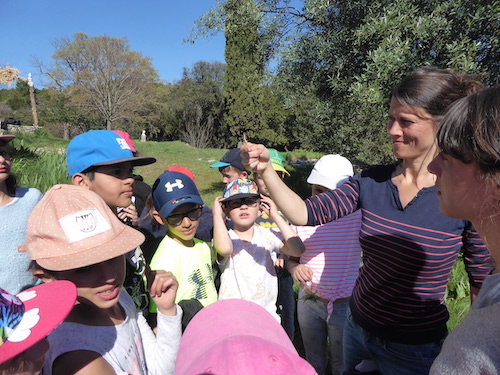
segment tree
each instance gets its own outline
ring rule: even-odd
[[[287,114],[287,134],[293,135],[288,146],[307,148],[318,152],[340,153],[354,160],[372,164],[393,161],[385,130],[386,115],[391,87],[412,70],[423,65],[433,65],[483,75],[488,86],[500,82],[500,2],[496,0],[360,0],[344,1],[322,0],[304,0],[302,9],[297,8],[288,0],[254,0],[261,14],[259,32],[266,62],[274,59],[276,68],[270,78],[272,89],[280,99]],[[228,16],[224,7],[229,1],[217,1],[217,5],[196,22],[197,29],[191,37],[225,31],[225,23]],[[245,22],[243,13],[231,22],[237,25]]]
[[[190,68],[184,68],[182,79],[174,84],[165,109],[162,114],[162,138],[170,140],[182,138],[186,142],[195,147],[220,147],[220,141],[224,139],[225,135],[221,127],[224,105],[222,94],[222,88],[225,65],[219,62],[211,63],[199,61]]]
[[[323,152],[339,152],[348,157],[372,164],[390,161],[392,157],[385,130],[386,115],[391,87],[412,70],[423,65],[431,65],[458,70],[463,72],[485,74],[485,83],[492,84],[498,81],[500,74],[499,58],[500,48],[499,39],[500,1],[464,0],[458,1],[424,0],[416,2],[411,0],[372,1],[355,0],[351,1],[331,1],[321,16],[310,16],[306,29],[289,44],[279,63],[278,73],[275,83],[280,86],[291,114],[302,121],[293,128],[305,138],[295,140],[304,147]]]
[[[87,113],[98,113],[102,119],[107,129],[110,130],[121,122],[140,120],[138,115],[148,104],[152,97],[151,85],[158,81],[158,76],[149,59],[134,51],[130,51],[129,45],[126,38],[114,38],[106,36],[89,37],[82,33],[77,33],[72,38],[63,38],[56,40],[53,44],[56,50],[53,56],[54,62],[54,67],[45,72],[56,86],[66,91],[71,99],[71,103]]]

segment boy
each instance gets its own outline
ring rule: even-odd
[[[238,178],[247,179],[252,172],[247,171],[242,162],[239,148],[228,150],[226,153],[217,163],[210,165],[211,168],[218,168],[220,173],[222,174],[222,183],[226,186],[234,180]]]
[[[121,222],[98,195],[87,189],[70,185],[56,185],[48,191],[30,215],[25,245],[19,250],[27,252],[34,263],[34,275],[46,283],[58,280],[69,280],[77,286],[77,302],[65,321],[48,336],[51,347],[45,362],[44,373],[49,374],[149,374],[172,374],[181,334],[180,323],[183,311],[174,303],[177,286],[174,276],[166,273],[156,278],[148,291],[158,307],[158,325],[156,338],[141,314],[137,313],[130,297],[122,288],[125,275],[125,254],[140,245],[145,238],[141,233]]]
[[[276,312],[276,303],[278,291],[276,271],[274,266],[274,262],[279,252],[299,257],[305,250],[304,245],[293,230],[278,212],[273,202],[267,197],[260,198],[256,184],[251,180],[236,179],[224,189],[224,196],[215,198],[213,211],[214,217],[214,246],[218,254],[223,257],[221,264],[222,272],[219,299],[239,298],[249,300],[257,303],[263,307],[279,321],[280,319]],[[270,229],[254,225],[261,209],[276,223],[281,233],[283,241],[278,234]],[[223,213],[234,222],[234,229],[227,230],[222,215]]]
[[[293,290],[293,279],[286,267],[288,257],[284,255],[280,255],[277,262],[278,286],[277,311],[281,318],[281,324],[292,341],[295,335],[295,313],[296,307],[295,294]],[[287,176],[291,176],[285,167],[285,160],[282,154],[278,151],[274,149],[269,149],[270,155],[270,161],[273,168],[282,180]],[[264,227],[266,227],[279,232],[279,229],[272,219],[263,212],[257,219],[255,224]],[[255,183],[257,184],[259,193],[264,196],[269,197],[269,193],[263,180],[258,174],[254,174]]]
[[[195,237],[203,207],[203,201],[193,180],[187,174],[167,170],[155,180],[152,194],[154,207],[153,216],[159,224],[167,226],[168,230],[167,234],[161,242],[152,258],[150,265],[152,269],[164,269],[173,273],[179,282],[179,288],[176,299],[176,304],[182,301],[182,306],[186,313],[183,325],[187,325],[190,318],[203,306],[207,306],[217,300],[217,294],[214,283],[213,266],[215,262],[215,253],[206,242],[199,240]],[[187,313],[188,308],[193,314]],[[154,308],[149,310],[154,313]]]
[[[134,214],[129,207],[132,202],[134,178],[133,173],[133,167],[151,164],[157,161],[153,157],[134,157],[130,147],[124,139],[112,131],[104,130],[91,130],[77,136],[69,143],[66,156],[68,172],[73,184],[93,191],[101,197],[117,216],[117,207],[126,207],[119,214],[120,220],[125,221],[132,220]],[[124,283],[125,288],[131,296],[138,310],[147,315],[148,310],[149,298],[146,289],[146,279],[151,279],[149,283],[153,282],[154,275],[149,272],[144,256],[139,247],[127,254],[127,277]]]

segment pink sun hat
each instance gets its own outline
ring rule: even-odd
[[[269,374],[278,375],[310,375],[317,374],[314,369],[307,361],[300,357],[285,331],[271,314],[262,307],[253,302],[239,299],[228,299],[218,301],[202,309],[191,321],[183,334],[178,353],[174,375],[216,374],[221,375],[232,375],[236,374],[255,375]]]
[[[0,332],[1,336],[0,347],[0,363],[5,362],[26,350],[44,338],[60,324],[74,307],[77,295],[76,287],[72,282],[64,280],[58,280],[33,287],[14,295],[0,288]]]

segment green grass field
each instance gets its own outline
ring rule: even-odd
[[[137,140],[133,141],[141,156],[154,156],[158,161],[150,165],[137,168],[135,172],[142,175],[146,183],[152,185],[157,177],[167,168],[175,165],[179,165],[190,169],[194,173],[197,186],[206,205],[211,206],[216,196],[221,195],[223,190],[219,170],[208,167],[219,160],[227,150],[221,149],[196,149],[179,141],[169,142],[149,142],[141,143]],[[65,150],[69,141],[52,137],[42,130],[32,134],[16,134],[17,138],[12,142],[16,150],[13,156],[13,171],[19,178],[19,186],[35,187],[44,192],[54,184],[63,183],[71,183],[66,171]],[[457,261],[450,277],[450,281],[448,285],[446,302],[450,312],[449,329],[456,327],[469,311],[469,286],[466,273],[463,266],[463,262]],[[306,168],[297,168],[289,167],[292,177],[284,180],[287,184],[305,198],[308,193],[306,179],[310,170]],[[321,154],[307,152],[301,150],[283,154],[287,160],[294,159],[320,158]]]

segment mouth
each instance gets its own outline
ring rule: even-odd
[[[117,298],[120,292],[120,287],[116,286],[111,286],[111,287],[103,291],[97,293],[97,296],[102,299],[106,301],[109,301],[114,299]]]
[[[133,191],[127,191],[122,193],[124,194],[122,195],[128,196],[126,197],[131,197],[133,195]]]

